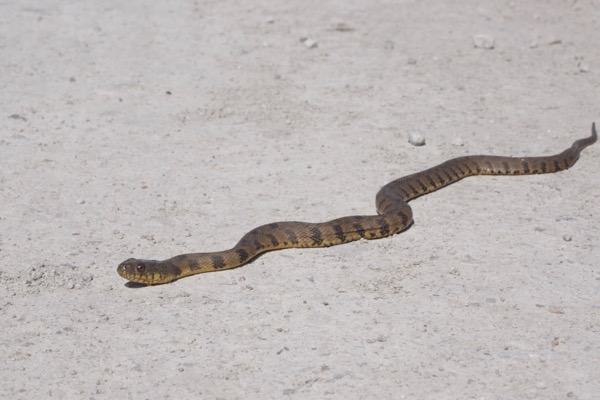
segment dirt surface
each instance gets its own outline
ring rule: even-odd
[[[280,220],[323,221],[346,215],[374,213],[375,192],[388,181],[464,154],[543,155],[559,152],[590,133],[591,121],[600,122],[600,6],[597,1],[341,1],[178,1],[7,1],[0,2],[0,327],[0,398],[15,399],[49,398],[118,399],[378,398],[591,399],[600,392],[600,246],[600,145],[586,149],[573,170],[541,176],[472,178],[412,202],[416,224],[398,236],[328,248],[273,252],[240,269],[191,277],[166,285],[132,289],[116,274],[116,266],[128,257],[164,259],[180,253],[227,249],[254,226]],[[426,146],[411,146],[406,137],[414,131],[426,137]]]

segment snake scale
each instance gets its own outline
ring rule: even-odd
[[[186,276],[200,273],[234,268],[246,264],[262,253],[274,250],[290,248],[326,247],[343,244],[361,239],[377,239],[393,235],[406,229],[412,224],[413,216],[408,201],[442,188],[469,176],[478,175],[519,175],[552,173],[568,169],[576,163],[583,149],[597,141],[596,125],[592,123],[592,133],[589,137],[575,141],[572,146],[559,154],[542,157],[509,157],[481,155],[458,157],[426,170],[394,180],[381,188],[376,197],[376,206],[378,215],[360,216],[348,216],[321,223],[294,222],[290,221],[270,223],[256,228],[245,234],[232,249],[217,252],[184,254],[162,261],[153,260],[129,259],[120,264],[117,269],[118,274],[124,278],[134,282],[153,285],[167,283]]]

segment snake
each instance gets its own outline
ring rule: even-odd
[[[582,150],[596,142],[597,132],[593,122],[591,136],[575,141],[571,147],[558,154],[539,157],[513,157],[482,155],[465,156],[454,158],[426,170],[399,178],[383,186],[376,195],[376,205],[377,215],[362,215],[348,216],[319,223],[292,221],[275,222],[260,226],[246,233],[232,249],[216,252],[181,254],[162,261],[131,258],[121,263],[117,269],[118,274],[131,282],[148,285],[164,284],[191,275],[234,268],[247,264],[263,253],[275,250],[291,248],[313,248],[334,246],[362,239],[377,239],[387,237],[403,231],[413,224],[413,211],[407,202],[447,186],[469,176],[480,175],[521,175],[553,173],[565,170],[573,166],[578,159]]]

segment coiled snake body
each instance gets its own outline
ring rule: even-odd
[[[217,252],[184,254],[162,261],[134,259],[129,259],[118,265],[117,272],[124,278],[134,282],[149,284],[160,284],[169,282],[189,275],[238,267],[247,263],[262,253],[269,251],[288,248],[327,247],[363,239],[374,239],[386,237],[401,232],[410,226],[413,220],[412,209],[407,203],[411,200],[439,189],[472,175],[518,175],[551,173],[565,170],[574,165],[583,149],[597,141],[597,131],[592,123],[592,136],[573,142],[571,147],[559,154],[543,157],[468,156],[455,158],[427,170],[394,180],[383,187],[376,195],[376,207],[379,215],[361,216],[349,216],[321,223],[293,222],[289,221],[272,223],[258,227],[245,234],[232,249]]]

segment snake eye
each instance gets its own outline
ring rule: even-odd
[[[141,263],[140,263],[135,266],[137,267],[135,267],[138,272],[143,273],[146,269],[146,268],[145,264]]]

